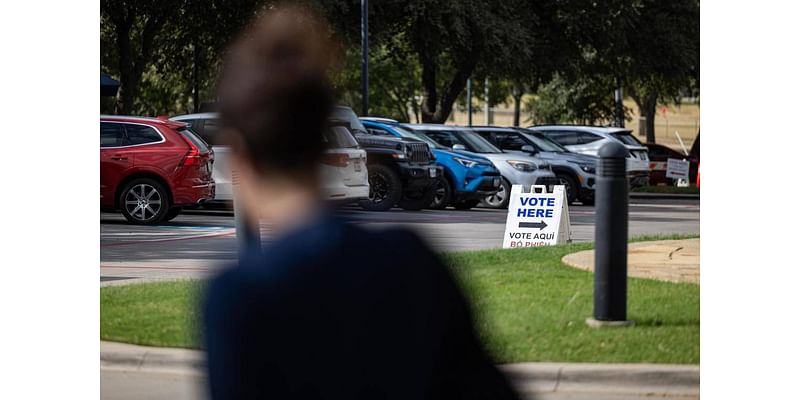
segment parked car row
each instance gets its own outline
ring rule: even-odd
[[[349,107],[335,107],[323,136],[326,148],[318,167],[323,184],[322,193],[327,201],[358,203],[365,210],[382,211],[397,206],[408,210],[453,208],[464,210],[480,205],[492,208],[507,208],[512,185],[565,185],[568,202],[594,203],[594,194],[597,152],[606,142],[619,141],[630,151],[627,166],[631,187],[650,184],[648,147],[641,144],[628,129],[603,127],[558,125],[534,126],[528,128],[483,126],[468,127],[436,124],[410,124],[384,118],[368,117],[359,118]],[[101,208],[119,210],[131,223],[154,224],[174,218],[184,209],[213,201],[230,203],[233,199],[234,172],[230,170],[230,149],[219,141],[219,116],[215,113],[202,113],[163,118],[101,116]]]

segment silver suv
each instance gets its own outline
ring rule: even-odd
[[[572,125],[538,125],[528,128],[535,131],[541,132],[573,152],[590,155],[597,156],[600,148],[610,141],[616,141],[622,143],[630,152],[626,163],[627,171],[631,187],[649,186],[649,164],[648,149],[634,137],[631,130],[615,127],[607,127]]]
[[[478,127],[471,128],[484,138],[499,148],[506,152],[531,155],[544,160],[551,164],[553,171],[565,188],[567,199],[570,204],[579,199],[584,205],[592,205],[594,201],[594,190],[596,179],[595,173],[597,157],[588,155],[573,153],[541,133],[523,128],[482,126]]]

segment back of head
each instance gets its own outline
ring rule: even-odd
[[[334,57],[331,31],[323,19],[311,9],[297,6],[275,6],[266,10],[257,17],[229,49],[218,84],[218,105],[227,140],[237,155],[244,158],[259,172],[301,176],[313,173],[323,150],[322,133],[333,102],[329,76]]]

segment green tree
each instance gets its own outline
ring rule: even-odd
[[[133,109],[134,101],[137,95],[142,76],[148,66],[152,61],[158,44],[162,39],[162,34],[176,12],[185,6],[185,1],[179,0],[101,0],[101,62],[107,72],[119,76],[120,86],[118,95],[120,99],[116,109],[116,113],[129,114]]]
[[[420,71],[418,84],[422,94],[421,119],[425,122],[444,122],[448,117],[456,100],[462,95],[467,79],[479,70],[486,76],[512,64],[518,65],[520,69],[531,63],[532,48],[537,44],[530,41],[535,26],[529,26],[521,16],[539,10],[539,8],[524,9],[521,3],[496,0],[416,0],[407,1],[387,0],[370,3],[370,44],[375,47],[386,46],[390,58],[394,59],[396,67],[418,63]],[[359,42],[360,12],[358,1],[336,0],[318,1],[346,39],[349,46],[356,46]],[[524,3],[536,4],[532,1]]]
[[[418,84],[420,73],[419,65],[412,56],[405,62],[398,62],[396,58],[391,56],[386,46],[372,47],[370,54],[370,115],[388,117],[404,122],[419,121],[419,104],[418,99],[420,92]],[[358,110],[361,103],[361,56],[360,49],[351,48],[347,52],[344,66],[335,83],[340,95],[340,102]]]
[[[149,1],[103,0],[101,4],[101,70],[120,78],[119,100],[114,111],[123,114],[138,114],[151,115],[196,112],[204,101],[213,100],[215,83],[222,54],[226,46],[234,36],[266,1],[262,0],[177,0],[157,2]]]
[[[687,88],[699,90],[699,2],[695,0],[678,0],[670,1],[646,0],[622,1],[610,0],[605,6],[611,11],[603,17],[604,24],[615,29],[599,30],[589,30],[583,60],[582,73],[592,76],[603,75],[615,80],[626,89],[626,93],[633,98],[646,120],[645,124],[647,141],[651,143],[655,141],[654,120],[658,101],[669,102]]]
[[[533,97],[526,102],[525,106],[526,112],[530,115],[528,122],[542,124],[575,123],[592,125],[605,123],[614,119],[613,80],[606,77],[581,77],[573,79],[567,79],[560,75],[556,75],[551,81],[541,87]],[[626,117],[630,111],[626,110]]]

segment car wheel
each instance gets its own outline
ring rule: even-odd
[[[562,174],[558,174],[557,178],[560,184],[565,186],[565,196],[568,204],[574,203],[577,199],[577,193],[578,187],[575,180],[570,175]]]
[[[457,210],[468,210],[477,206],[480,202],[479,200],[464,200],[466,201],[462,201],[453,203],[453,207]]]
[[[495,194],[486,197],[482,201],[484,205],[490,208],[499,209],[506,208],[508,205],[510,197],[511,186],[505,178],[502,178],[500,186]]]
[[[145,225],[157,224],[163,220],[167,214],[170,208],[170,201],[166,190],[163,185],[153,179],[145,178],[140,178],[132,181],[127,184],[122,191],[120,197],[120,206],[124,217],[131,223]]]
[[[416,211],[428,207],[432,204],[435,195],[434,184],[426,187],[413,190],[406,191],[397,204],[402,208],[411,211]]]
[[[430,204],[429,208],[438,210],[443,209],[449,204],[452,196],[452,190],[448,181],[444,177],[440,177],[433,183],[433,199]]]
[[[171,221],[175,218],[181,213],[182,209],[179,207],[173,207],[167,212],[162,221],[163,222]]]
[[[368,179],[370,187],[368,199],[360,201],[359,204],[363,209],[371,211],[386,211],[393,207],[401,198],[403,194],[401,181],[398,175],[389,167],[379,164],[368,165]]]

